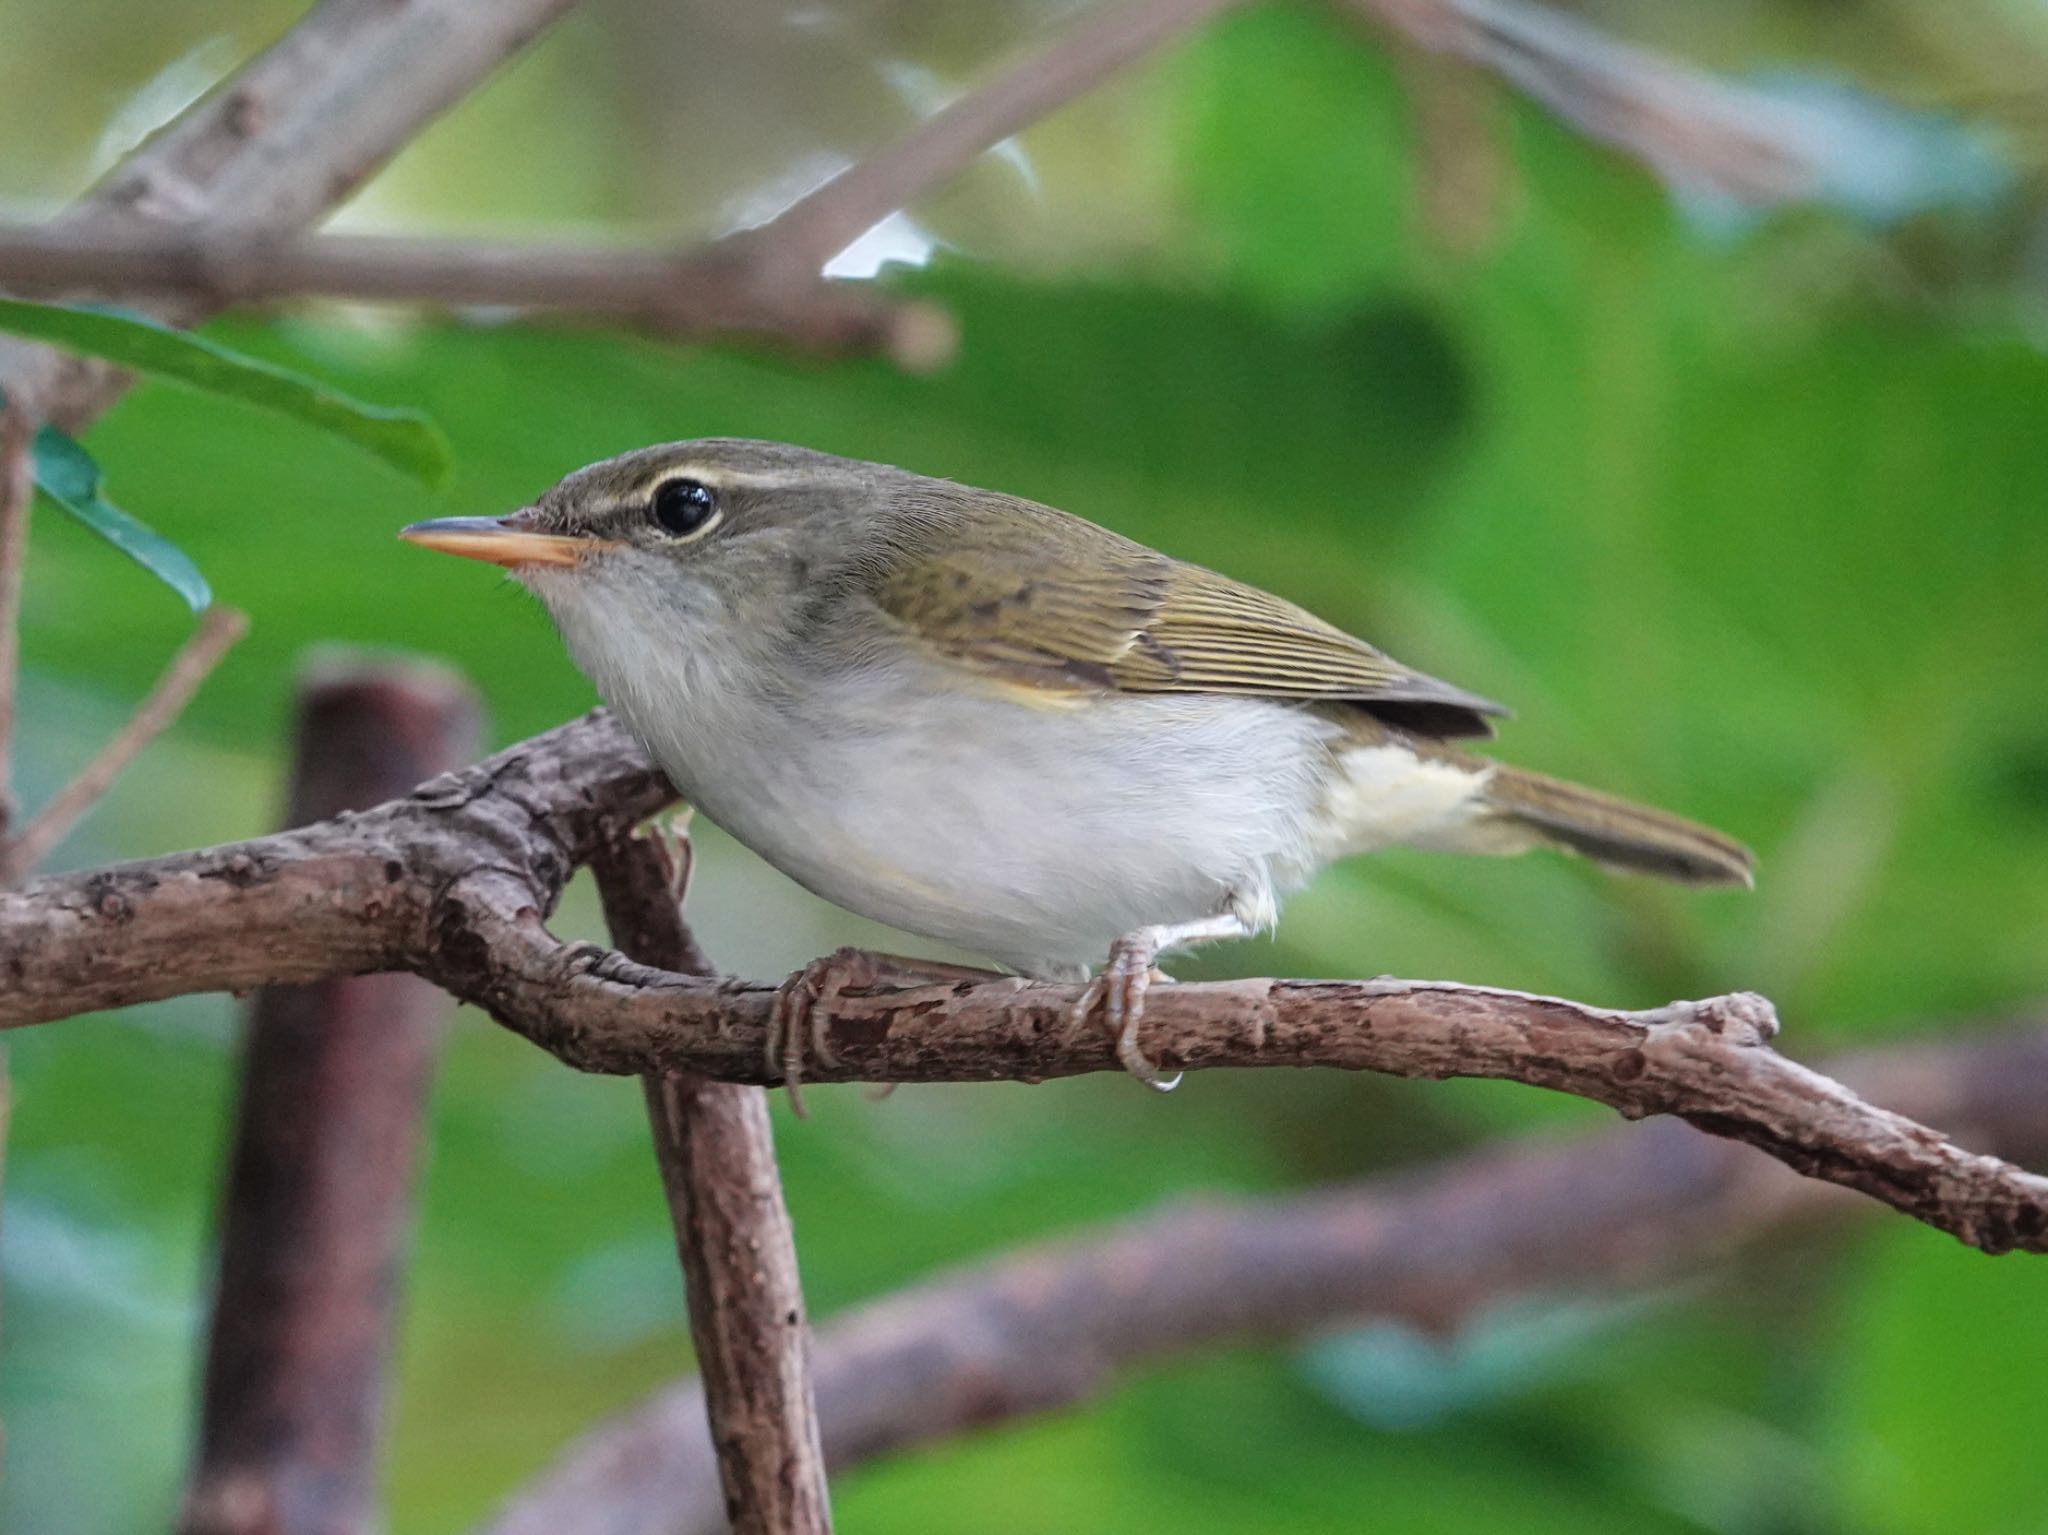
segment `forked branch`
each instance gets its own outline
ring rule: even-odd
[[[395,8],[362,0],[328,0],[293,33],[136,155],[82,206],[47,226],[0,226],[0,285],[37,293],[118,295],[186,324],[224,306],[303,294],[454,306],[498,306],[611,320],[682,338],[735,334],[825,353],[876,351],[917,370],[946,361],[956,341],[949,318],[931,305],[820,278],[821,267],[871,226],[951,179],[990,149],[1232,6],[1238,0],[1131,0],[1096,10],[793,203],[765,225],[692,249],[615,249],[304,235],[303,231],[445,104],[568,7],[570,0],[521,0],[463,10],[443,0]],[[1349,9],[1422,46],[1497,72],[1590,137],[1614,145],[1674,181],[1761,206],[1811,197],[1825,181],[1828,134],[1782,103],[1663,55],[1611,39],[1581,20],[1527,0],[1340,0]],[[120,379],[104,368],[23,351],[0,365],[10,384],[73,429],[112,398]]]
[[[329,174],[275,184],[266,110],[305,50],[295,33],[230,87],[139,155],[88,206],[48,226],[0,226],[0,286],[51,294],[87,292],[145,298],[182,323],[232,304],[304,294],[455,306],[498,306],[610,319],[671,336],[738,335],[825,353],[876,351],[914,370],[947,361],[955,342],[951,320],[934,306],[819,278],[824,263],[868,228],[957,174],[989,149],[1220,11],[1235,0],[1127,0],[1089,13],[1067,31],[800,199],[764,227],[694,249],[614,249],[300,235],[322,208],[306,190],[330,185],[337,198],[381,162],[417,101],[356,81],[378,114],[359,130],[294,100],[306,153]],[[476,40],[461,56],[469,69],[487,62],[487,46],[507,50],[566,6],[567,0],[519,0],[511,23],[464,20],[457,29]],[[44,353],[38,383],[57,394],[51,410],[72,423],[110,397],[111,375],[74,369],[60,376]],[[351,63],[403,48],[410,29],[366,19],[348,27]],[[222,207],[225,189],[246,189],[246,211]],[[456,83],[446,65],[432,76],[438,91]],[[227,129],[248,126],[255,144],[242,146]],[[315,107],[336,89],[321,80]]]
[[[1290,1338],[1383,1318],[1446,1335],[1512,1298],[1616,1291],[1699,1276],[1704,1267],[1770,1235],[1874,1209],[1835,1189],[1669,1120],[1546,1145],[1516,1140],[1425,1169],[1287,1197],[1174,1203],[1148,1215],[959,1267],[826,1322],[814,1352],[826,1456],[835,1474],[919,1445],[1095,1399],[1132,1372],[1178,1354]],[[511,1498],[478,1535],[719,1535],[720,1510],[698,1381],[685,1378],[582,1436],[547,1471]],[[2024,1031],[1839,1061],[1841,1076],[1891,1106],[2014,1158],[2048,1155],[2048,1127],[2038,1109],[2048,1091],[2048,1029]]]
[[[381,968],[408,968],[437,982],[579,1069],[620,1074],[684,1071],[759,1084],[775,988],[653,970],[591,945],[561,945],[543,924],[571,869],[601,842],[666,803],[670,793],[636,746],[600,711],[356,818],[228,846],[44,881],[0,898],[0,955],[7,955],[0,1027],[158,997]],[[1985,1250],[2048,1250],[2048,1180],[1957,1146],[1933,1130],[1879,1108],[1770,1048],[1777,1022],[1767,1002],[1746,993],[1631,1013],[1552,998],[1433,982],[1256,980],[1160,988],[1150,1004],[1147,1052],[1166,1069],[1320,1065],[1417,1077],[1480,1076],[1511,1079],[1587,1097],[1631,1117],[1665,1113],[1764,1150],[1803,1173],[1860,1190]],[[1068,1017],[1079,989],[1009,980],[843,993],[828,1023],[839,1065],[814,1071],[817,1081],[1031,1081],[1116,1067],[1110,1041]]]
[[[766,1095],[760,1088],[715,1081],[690,1072],[660,1072],[642,1078],[658,1162],[684,1272],[690,1324],[703,1385],[698,1426],[709,1423],[726,1523],[735,1535],[830,1535],[831,1519],[810,1364],[810,1333],[792,1228],[777,1167]],[[682,842],[680,865],[659,835],[621,835],[602,844],[591,862],[614,943],[633,959],[700,976],[715,974],[682,916],[681,901],[688,882],[689,843]]]

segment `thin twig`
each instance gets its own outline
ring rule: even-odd
[[[33,494],[33,420],[27,412],[9,401],[0,400],[0,850],[6,846],[14,811],[11,783],[13,730],[18,706],[20,602]]]
[[[775,1158],[766,1093],[762,1089],[712,1081],[694,1073],[667,1071],[642,1078],[661,1175],[685,1276],[690,1323],[704,1389],[699,1402],[714,1445],[726,1519],[736,1535],[827,1535],[832,1525],[810,1368],[810,1335],[791,1225]],[[628,958],[685,973],[714,975],[682,915],[681,898],[687,883],[687,842],[680,868],[657,837],[625,834],[607,841],[591,862],[613,940]]]
[[[106,791],[129,763],[173,723],[228,650],[247,633],[247,618],[237,610],[217,605],[208,609],[195,631],[173,657],[154,686],[124,724],[90,761],[31,817],[6,851],[0,882],[12,882],[32,871]]]
[[[687,1069],[728,1081],[761,1083],[776,988],[682,976],[553,939],[542,923],[571,871],[616,827],[659,808],[669,793],[643,754],[601,711],[351,820],[258,840],[42,881],[0,899],[0,1027],[187,992],[393,967],[409,968],[463,997],[579,1069],[634,1075]],[[1633,1118],[1663,1112],[1758,1147],[1808,1175],[1855,1188],[1985,1250],[2048,1250],[2048,1180],[1963,1150],[1922,1126],[1877,1108],[1770,1048],[1777,1021],[1762,998],[1739,994],[1636,1012],[1444,982],[1258,980],[1157,988],[1149,1001],[1147,1051],[1165,1068],[1317,1066],[1424,1077],[1464,1075],[1510,1079],[1591,1098]],[[839,1063],[812,1070],[818,1081],[1031,1080],[1118,1068],[1111,1040],[1071,1016],[1078,989],[1008,980],[839,991],[824,1025]]]
[[[1443,1337],[1514,1297],[1616,1292],[1696,1276],[1772,1233],[1853,1217],[1872,1208],[1733,1145],[1666,1120],[1560,1143],[1514,1140],[1430,1168],[1288,1197],[1185,1202],[1076,1236],[1006,1253],[933,1277],[825,1323],[814,1348],[825,1449],[835,1475],[894,1453],[1101,1397],[1136,1370],[1181,1354],[1295,1337],[1381,1318]],[[722,1522],[698,1381],[686,1378],[578,1438],[549,1469],[513,1495],[477,1535],[717,1535]],[[1829,1063],[1889,1106],[2015,1158],[2048,1155],[2048,1031],[2030,1030]]]
[[[751,235],[753,249],[792,274],[813,274],[870,227],[970,166],[984,153],[1131,64],[1185,34],[1239,0],[1123,0],[1109,6],[1089,9],[1068,32],[917,124],[897,142],[861,160],[798,200]]]
[[[210,1314],[196,1463],[178,1526],[184,1535],[357,1535],[380,1527],[377,1490],[388,1359],[413,1220],[413,1187],[426,1100],[448,1011],[447,997],[415,976],[383,974],[341,977],[308,986],[263,988],[250,1009],[231,1157],[221,1196],[218,1276]],[[378,659],[322,664],[301,686],[288,825],[361,809],[465,760],[475,749],[481,719],[474,692],[443,668]]]

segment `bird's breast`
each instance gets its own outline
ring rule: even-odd
[[[644,738],[687,798],[714,822],[806,887],[861,915],[1029,970],[1090,962],[1115,935],[1139,926],[1205,917],[1241,890],[1296,884],[1308,871],[1326,728],[1312,713],[1253,699],[1111,696],[1056,710],[956,682],[922,664],[866,667],[817,687],[739,678],[701,655],[661,680],[601,689]]]

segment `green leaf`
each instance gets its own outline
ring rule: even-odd
[[[131,312],[103,307],[54,306],[0,298],[0,329],[199,389],[282,413],[347,440],[428,485],[437,487],[446,482],[451,466],[448,444],[438,427],[420,411],[369,404],[302,375]]]
[[[213,598],[207,581],[187,555],[161,535],[106,500],[102,493],[103,477],[98,464],[80,444],[56,428],[46,425],[39,430],[33,442],[33,466],[36,485],[48,498],[178,592],[196,614],[208,608]]]

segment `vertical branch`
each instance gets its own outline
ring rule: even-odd
[[[810,1364],[810,1339],[790,1222],[775,1161],[766,1093],[759,1088],[720,1083],[685,1072],[643,1077],[656,1150],[685,1276],[690,1318],[728,1517],[735,1535],[826,1535],[832,1526]],[[666,848],[651,837],[621,834],[591,862],[615,944],[633,960],[676,972],[713,974],[681,915],[682,878]]]
[[[184,1535],[358,1535],[376,1528],[377,1448],[398,1278],[411,1227],[411,1192],[420,1121],[448,1001],[431,984],[409,975],[378,974],[261,991],[250,1013],[233,1150],[221,1210],[219,1269],[212,1314],[196,1466],[180,1522]],[[467,760],[476,748],[480,716],[470,689],[436,667],[382,663],[326,667],[303,685],[288,820],[293,826],[375,804]]]
[[[34,425],[26,410],[0,399],[0,847],[5,845],[14,811],[11,783],[12,740],[17,704],[20,602],[33,484],[31,449]]]

